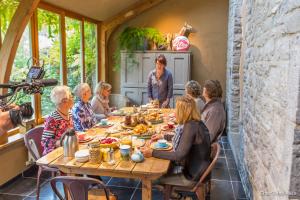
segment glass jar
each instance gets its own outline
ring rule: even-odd
[[[89,155],[90,153],[89,158],[91,163],[98,164],[101,162],[101,156],[100,147],[100,143],[98,142],[91,142],[93,143],[89,143]]]

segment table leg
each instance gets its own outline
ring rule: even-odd
[[[150,179],[149,178],[147,179],[148,178],[143,178],[142,181],[142,200],[151,200],[152,198],[152,183]]]

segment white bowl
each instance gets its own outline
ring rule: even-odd
[[[76,160],[78,158],[81,159],[79,158],[84,158],[89,157],[89,150],[87,149],[83,149],[75,152],[75,156]]]
[[[89,157],[82,157],[80,158],[76,158],[76,161],[79,162],[83,163],[89,161]]]

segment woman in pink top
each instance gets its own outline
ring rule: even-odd
[[[44,149],[42,154],[45,155],[52,151],[59,146],[60,139],[63,133],[69,128],[73,128],[72,115],[70,111],[73,105],[73,98],[69,87],[65,86],[56,86],[51,92],[51,101],[55,104],[56,108],[46,119],[44,125],[44,131],[42,137],[41,143]]]

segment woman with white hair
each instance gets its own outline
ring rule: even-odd
[[[77,85],[74,90],[74,95],[79,99],[75,104],[72,110],[72,113],[74,125],[74,129],[78,131],[82,131],[86,129],[88,129],[94,126],[97,122],[89,100],[92,96],[90,86],[86,83],[82,83],[78,85]]]
[[[43,155],[45,155],[52,151],[59,146],[60,139],[63,133],[69,128],[73,128],[73,124],[72,117],[70,110],[73,105],[73,98],[69,87],[65,86],[57,86],[53,88],[50,96],[51,100],[55,105],[55,111],[50,114],[46,119],[44,125],[44,131],[42,135],[41,145],[43,146]]]
[[[94,112],[97,119],[98,120],[105,118],[110,115],[111,111],[111,109],[109,106],[109,96],[111,92],[111,88],[112,88],[110,84],[100,81],[97,85],[94,92],[95,94],[91,102],[92,108]]]

